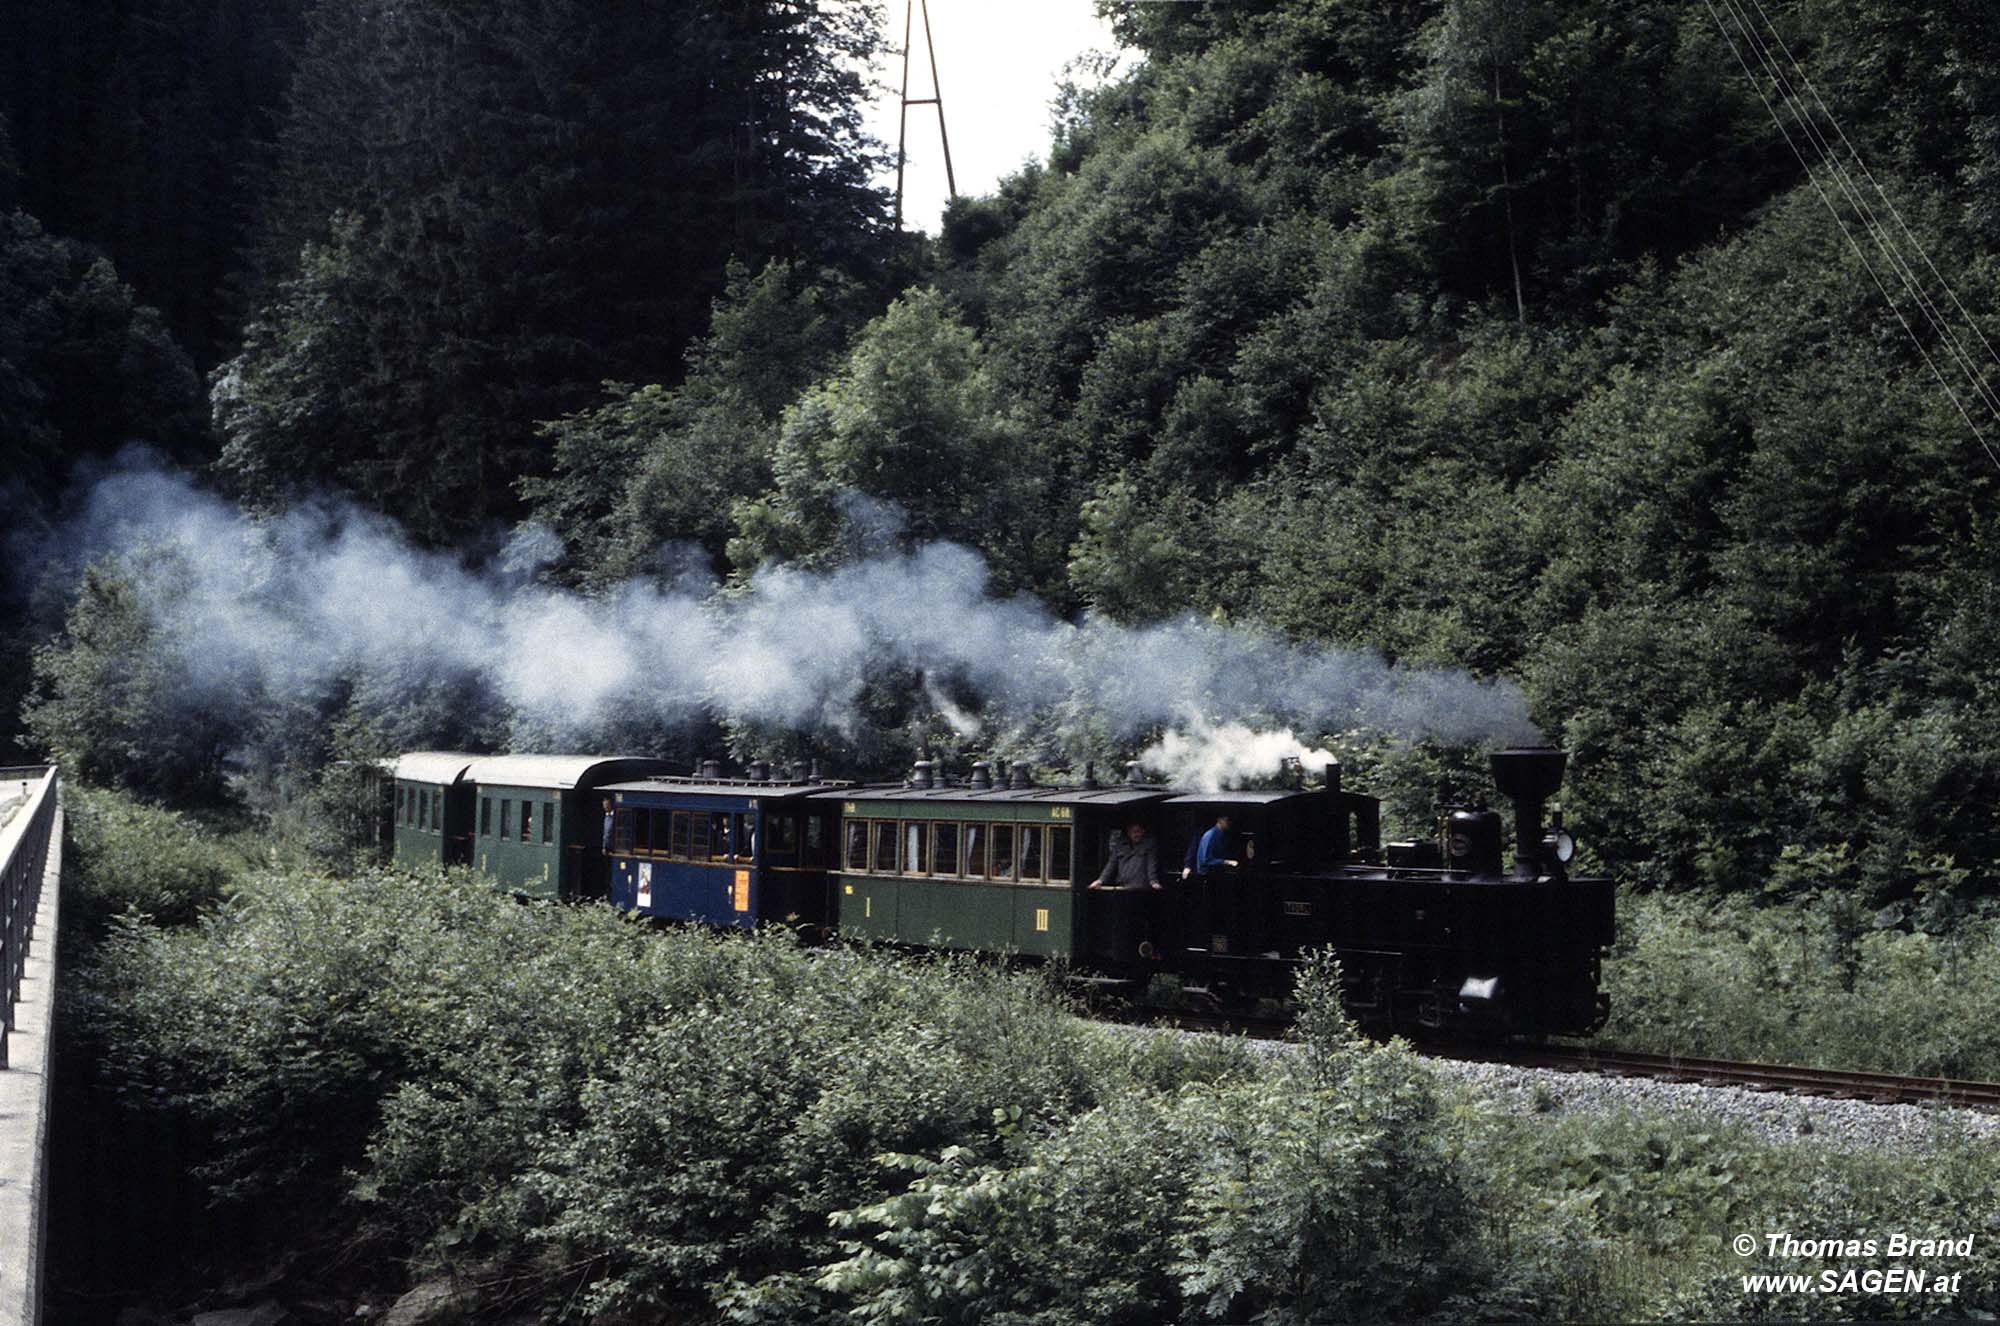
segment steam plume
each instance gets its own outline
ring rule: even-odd
[[[994,597],[980,556],[950,543],[876,554],[824,573],[771,567],[730,591],[694,576],[664,588],[638,580],[591,598],[534,581],[554,549],[547,531],[522,530],[487,570],[414,548],[382,519],[345,506],[317,505],[262,523],[158,464],[135,458],[95,485],[69,530],[69,555],[79,560],[121,553],[138,572],[143,604],[166,646],[178,651],[205,703],[254,703],[259,695],[314,695],[356,677],[383,694],[433,679],[471,679],[550,732],[588,732],[610,716],[672,726],[725,717],[803,730],[852,731],[865,679],[888,667],[913,669],[954,728],[970,733],[980,720],[951,696],[974,697],[973,709],[1014,722],[1042,712],[1085,717],[1116,739],[1136,739],[1178,722],[1183,725],[1148,754],[1171,773],[1206,782],[1274,768],[1278,753],[1320,759],[1289,734],[1253,730],[1288,724],[1307,730],[1363,727],[1454,741],[1513,740],[1533,732],[1515,687],[1454,672],[1392,668],[1371,652],[1289,642],[1268,633],[1189,618],[1142,626],[1060,619],[1029,597]]]
[[[1289,729],[1259,731],[1239,723],[1212,724],[1195,715],[1181,727],[1169,730],[1139,756],[1143,767],[1161,773],[1169,783],[1204,791],[1215,791],[1279,773],[1287,759],[1298,760],[1307,772],[1316,772],[1339,759],[1332,751],[1308,747]]]

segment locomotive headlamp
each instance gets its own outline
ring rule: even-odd
[[[1574,858],[1576,848],[1575,839],[1564,830],[1562,811],[1556,810],[1550,813],[1551,833],[1544,839],[1544,846],[1557,862],[1566,865]]]
[[[1499,977],[1474,977],[1468,976],[1463,982],[1458,996],[1461,1001],[1478,1004],[1492,1004],[1498,1000],[1500,983]]]

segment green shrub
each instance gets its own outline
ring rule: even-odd
[[[1536,1254],[1510,1258],[1482,1210],[1488,1195],[1430,1073],[1405,1047],[1367,1045],[1339,1013],[1337,968],[1327,959],[1301,974],[1302,1052],[1271,1058],[1264,1073],[1192,1078],[1169,1090],[1130,1090],[1036,1137],[1018,1162],[983,1160],[975,1148],[947,1147],[934,1160],[905,1154],[882,1157],[889,1171],[910,1177],[896,1196],[839,1214],[837,1224],[853,1234],[843,1258],[817,1271],[738,1288],[728,1301],[739,1319],[933,1320],[1062,1323],[1209,1320],[1271,1322],[1560,1315],[1566,1294],[1549,1268],[1583,1256],[1579,1240],[1527,1210],[1513,1230]]]
[[[224,898],[236,882],[231,858],[203,828],[181,814],[151,806],[125,793],[69,785],[62,790],[66,834],[64,896],[66,933],[90,941],[102,935],[113,917],[130,912],[167,927],[191,924],[202,909]]]
[[[1627,1049],[1984,1079],[2000,1078],[2000,921],[1967,913],[1942,935],[1903,929],[1896,914],[1859,913],[1846,895],[1831,892],[1788,905],[1762,905],[1748,898],[1626,894],[1620,898],[1619,940],[1604,969],[1613,1012],[1601,1039]]]
[[[727,1268],[774,1268],[830,1252],[827,1215],[883,1189],[875,1154],[940,1148],[982,1132],[996,1107],[1056,1118],[1089,1103],[1096,1066],[1112,1059],[1044,984],[955,957],[909,963],[843,950],[810,953],[782,934],[728,938],[690,930],[651,935],[608,909],[522,907],[493,897],[468,876],[380,873],[338,882],[293,874],[258,879],[193,932],[118,929],[88,977],[82,1019],[129,1098],[186,1112],[216,1138],[207,1173],[222,1195],[323,1211],[356,1172],[352,1212],[437,1260],[502,1257],[537,1266],[588,1266],[594,1305],[700,1301]]]
[[[1978,1318],[2000,1309],[2000,1207],[2000,1156],[1943,1122],[1923,1155],[1839,1146],[1816,1139],[1780,1143],[1763,1140],[1725,1122],[1606,1110],[1580,1113],[1559,1119],[1499,1115],[1473,1133],[1478,1168],[1515,1196],[1580,1229],[1599,1251],[1582,1266],[1591,1281],[1576,1283],[1569,1306],[1601,1320],[1886,1320],[1935,1315]],[[1958,1294],[1920,1296],[1867,1293],[1780,1294],[1744,1288],[1743,1275],[1857,1270],[1920,1265],[1933,1273],[1965,1272]],[[1973,1257],[1965,1260],[1860,1256],[1829,1259],[1770,1257],[1766,1236],[1883,1241],[1895,1231],[1914,1237],[1974,1237]],[[1737,1254],[1731,1241],[1746,1233],[1759,1242],[1751,1256]]]

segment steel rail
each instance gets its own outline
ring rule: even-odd
[[[1592,1073],[1751,1090],[1901,1104],[1931,1102],[1990,1112],[2000,1111],[2000,1083],[1931,1076],[1765,1063],[1587,1047],[1534,1047],[1455,1048],[1433,1051],[1443,1057],[1563,1071]]]
[[[1559,1071],[1639,1078],[1696,1085],[1893,1104],[1935,1103],[1987,1112],[2000,1112],[2000,1083],[1942,1077],[1764,1063],[1591,1047],[1438,1044],[1415,1042],[1414,1049],[1433,1058]],[[1121,1019],[1157,1027],[1261,1039],[1284,1039],[1291,1028],[1285,1021],[1174,1011]]]

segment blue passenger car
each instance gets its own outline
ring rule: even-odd
[[[606,785],[616,807],[610,865],[611,900],[615,906],[643,915],[749,929],[769,921],[822,931],[829,922],[840,800],[815,794],[841,792],[851,784],[810,778],[774,779],[761,764],[739,779],[716,776],[664,777]]]

